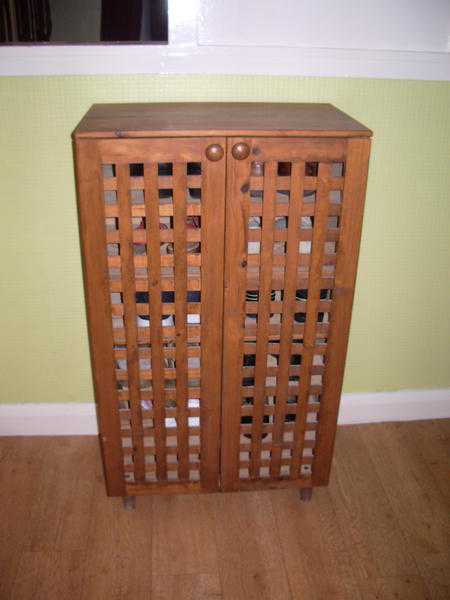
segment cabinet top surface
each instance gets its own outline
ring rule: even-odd
[[[330,104],[284,103],[135,103],[131,104],[94,104],[85,115],[73,133],[75,138],[120,138],[198,136],[245,136],[261,135],[265,136],[344,137],[368,137],[373,134],[369,129]]]

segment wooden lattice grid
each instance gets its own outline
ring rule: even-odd
[[[205,176],[204,141],[189,139],[184,146],[170,142],[162,151],[159,142],[147,141],[140,152],[124,140],[119,150],[115,145],[98,148],[100,185],[104,218],[104,234],[109,294],[108,310],[111,329],[111,356],[114,367],[116,411],[118,420],[124,484],[138,489],[154,485],[177,483],[190,486],[193,491],[200,485],[205,489],[218,489],[219,431],[220,425],[218,413],[220,377],[221,329],[218,325],[222,307],[222,276],[210,267],[223,261],[223,211],[224,169],[209,167]],[[212,244],[205,233],[204,223],[216,241]],[[213,197],[214,182],[223,190]],[[203,365],[208,373],[203,377]]]
[[[80,206],[85,248],[88,301],[97,393],[102,430],[112,432],[102,443],[109,493],[133,494],[151,491],[195,491],[243,489],[276,485],[310,486],[327,483],[349,324],[362,211],[361,194],[365,181],[354,174],[367,165],[368,144],[343,140],[247,139],[253,153],[245,161],[232,160],[231,150],[237,139],[176,138],[160,140],[103,140],[88,142],[80,153],[80,172],[87,173]],[[205,149],[212,141],[227,147],[226,161],[205,161]]]
[[[239,473],[241,478],[289,476],[293,478],[311,474],[317,417],[319,410],[326,355],[329,318],[332,311],[332,293],[336,260],[336,246],[343,185],[344,163],[267,162],[253,161],[252,172],[260,175],[251,178],[247,208],[249,216],[247,272],[247,287],[244,326],[245,342],[242,373],[242,395]],[[305,287],[297,288],[296,280],[305,282]],[[304,177],[312,172],[316,177]],[[327,180],[326,186],[317,182]],[[304,350],[312,344],[312,350]]]
[[[311,485],[316,455],[325,379],[329,357],[329,341],[335,301],[334,295],[336,268],[339,252],[346,169],[346,146],[339,143],[327,147],[312,141],[272,141],[254,139],[253,143],[259,151],[229,170],[229,194],[234,203],[227,202],[226,277],[224,359],[224,404],[235,409],[223,410],[222,480],[225,489],[247,488],[258,481],[304,480],[305,485]],[[230,292],[231,281],[235,281],[236,289]],[[237,392],[240,404],[233,400]],[[236,371],[237,375],[225,376]]]
[[[129,483],[162,480],[200,480],[200,411],[201,265],[201,163],[176,163],[141,163],[104,165],[105,212],[111,292],[111,302],[119,409],[123,444],[125,477]],[[137,354],[138,361],[129,360]]]

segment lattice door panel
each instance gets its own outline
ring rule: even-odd
[[[280,140],[256,139],[229,139],[226,255],[225,278],[222,481],[224,490],[254,487],[256,482],[311,485],[318,453],[319,438],[332,435],[321,425],[322,416],[328,427],[326,395],[339,393],[340,387],[327,379],[327,371],[343,364],[349,314],[336,321],[337,296],[342,295],[336,288],[338,261],[344,255],[350,233],[349,213],[343,214],[345,203],[352,204],[350,191],[346,192],[347,163],[347,142],[340,140]],[[233,160],[230,149],[238,142],[245,142],[253,150],[245,160]],[[344,351],[330,354],[331,344],[343,335]],[[352,294],[344,301],[351,307]]]
[[[205,147],[214,142],[223,144],[223,140],[178,139],[174,140],[105,140],[98,142],[102,199],[104,213],[105,243],[109,292],[110,325],[112,329],[111,360],[114,366],[115,392],[109,403],[119,422],[119,440],[123,463],[121,467],[128,494],[150,486],[182,484],[191,489],[218,489],[218,479],[222,296],[223,284],[222,265],[224,225],[224,161],[212,162],[205,158]]]

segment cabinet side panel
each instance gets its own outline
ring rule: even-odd
[[[312,476],[314,485],[327,485],[329,478],[335,438],[336,428],[348,341],[360,243],[370,148],[370,139],[353,139],[348,141],[348,149],[346,163],[345,183],[343,193],[343,207],[341,217],[341,226],[333,296],[334,308],[331,316],[326,369],[324,375],[323,392],[319,417],[319,424]]]
[[[80,235],[82,247],[85,287],[92,366],[102,453],[108,495],[113,496],[125,495],[123,472],[123,458],[120,443],[120,429],[117,405],[117,395],[112,351],[113,345],[109,293],[107,258],[105,252],[106,244],[104,208],[100,186],[100,163],[96,141],[80,140],[75,143],[75,155]]]

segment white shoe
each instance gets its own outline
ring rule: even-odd
[[[138,315],[137,318],[137,326],[140,327],[149,327],[150,323],[149,319],[144,318]]]
[[[165,327],[173,327],[174,325],[174,317],[171,313],[171,315],[168,315],[166,318],[162,319],[162,326]]]
[[[200,358],[198,357],[188,357],[188,368],[191,369],[199,369],[200,367]]]
[[[119,359],[116,361],[116,365],[118,369],[126,371],[127,369],[127,360],[125,359]]]
[[[165,319],[161,318],[161,323],[163,327],[173,327],[174,325],[174,320],[173,315],[168,315]],[[150,320],[138,315],[137,318],[137,326],[140,327],[149,327],[150,325]]]

